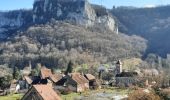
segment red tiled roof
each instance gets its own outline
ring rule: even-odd
[[[81,84],[88,83],[90,82],[83,76],[79,73],[73,73],[72,72],[71,77],[77,84]]]
[[[86,78],[89,80],[95,80],[95,76],[94,76],[91,74],[85,74]]]
[[[62,79],[63,75],[61,74],[54,74],[50,76],[51,80],[56,83],[57,82]]]
[[[44,79],[50,77],[52,74],[51,69],[45,68],[47,67],[42,67],[41,70],[41,77]]]
[[[53,88],[47,85],[33,85],[33,88],[37,89],[36,90],[43,99],[44,100],[62,100],[58,94],[52,89]]]

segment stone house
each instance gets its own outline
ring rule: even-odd
[[[55,90],[61,91],[65,91],[67,88],[66,84],[67,78],[65,75],[61,74],[53,74],[52,77],[51,75],[49,79],[53,82],[53,86]]]
[[[62,79],[62,76],[54,74],[53,75],[51,69],[49,69],[45,67],[41,67],[39,76],[33,76],[32,79],[32,84],[35,85],[40,84],[44,84],[48,85],[52,87],[53,85],[54,87],[56,83],[57,86],[57,84],[61,84],[60,79]]]
[[[41,82],[43,82],[43,84],[48,84],[46,85],[52,86],[53,84],[53,83],[50,79],[51,76],[53,75],[51,69],[45,68],[47,67],[42,67],[40,71],[40,74]]]
[[[63,86],[67,79],[66,79],[65,75],[61,74],[55,74],[51,75],[49,79],[56,85],[58,85]]]
[[[45,79],[49,78],[52,74],[52,73],[51,69],[45,68],[47,67],[42,67],[40,71],[40,75],[41,79]]]
[[[99,87],[99,85],[95,77],[96,76],[94,76],[91,74],[85,74],[84,76],[89,82],[89,88],[91,89],[95,89]]]
[[[20,85],[16,83],[11,83],[10,87],[9,91],[10,89],[10,93],[18,93],[20,89]]]
[[[53,88],[47,85],[33,85],[22,98],[21,100],[62,100],[58,94],[52,89]]]
[[[82,92],[89,89],[89,82],[84,76],[79,73],[73,73],[69,75],[68,74],[67,82],[66,83],[68,87],[71,91],[78,92]]]
[[[4,91],[0,89],[0,96],[3,96],[4,95]]]
[[[32,85],[33,79],[32,81],[31,77],[27,76],[23,76],[23,78],[17,82],[20,84],[22,90],[23,89],[30,89],[28,88]]]

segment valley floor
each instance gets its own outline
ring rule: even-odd
[[[12,94],[10,95],[4,96],[0,96],[0,100],[20,100],[23,95],[24,94]]]
[[[110,89],[105,89],[93,90],[87,91],[83,93],[79,94],[81,93],[71,93],[67,95],[61,95],[62,99],[65,100],[108,100],[112,99],[119,100],[119,99],[127,97],[127,95],[132,91],[128,89],[122,89],[112,88],[108,88]],[[4,96],[0,96],[0,100],[20,100],[22,98],[23,94],[14,94],[12,95]]]
[[[127,97],[130,92],[132,92],[131,90],[127,89],[120,89],[114,88],[110,88],[108,89],[103,89],[88,91],[85,92],[80,94],[81,93],[73,93],[66,95],[62,95],[62,99],[65,100],[112,100],[110,99],[119,100]]]

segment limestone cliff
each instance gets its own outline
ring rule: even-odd
[[[24,26],[26,26],[30,24],[32,20],[32,11],[30,10],[17,10],[13,11],[5,12],[0,12],[0,41],[2,38],[2,40],[6,38],[12,34],[16,32],[15,31]]]
[[[51,19],[53,18],[57,20],[63,20],[67,21],[80,25],[87,27],[93,27],[94,25],[98,25],[101,27],[99,28],[108,29],[112,31],[115,31],[116,28],[115,27],[116,24],[115,21],[112,16],[108,14],[108,12],[106,11],[107,14],[105,14],[98,16],[97,9],[90,4],[89,3],[87,0],[35,0],[33,8],[33,22],[36,23],[43,23],[47,22]]]
[[[52,18],[53,19],[60,21],[68,22],[74,24],[86,27],[87,28],[92,28],[92,29],[96,28],[101,30],[105,30],[116,31],[117,28],[115,27],[117,26],[115,21],[111,14],[110,15],[107,9],[100,6],[96,6],[92,5],[86,0],[35,0],[33,5],[33,9],[27,10],[18,10],[6,12],[0,12],[0,40],[2,40],[6,39],[10,36],[11,36],[18,31],[26,29],[31,26],[37,24],[44,24],[50,22]]]

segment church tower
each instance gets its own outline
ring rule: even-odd
[[[116,74],[118,74],[122,73],[122,63],[119,59],[116,64]]]

